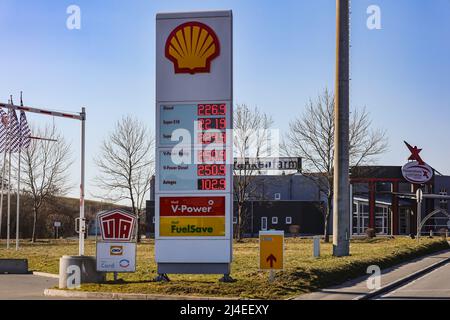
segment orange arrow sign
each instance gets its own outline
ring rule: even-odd
[[[284,231],[266,231],[260,233],[260,252],[259,256],[260,268],[262,270],[283,270],[284,254]]]
[[[266,261],[270,263],[270,267],[273,268],[274,262],[277,262],[277,259],[276,258],[272,253],[267,259]]]

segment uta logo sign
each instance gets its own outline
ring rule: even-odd
[[[136,220],[135,216],[127,212],[120,210],[100,214],[98,218],[101,233],[103,241],[127,241],[127,242],[131,240]]]

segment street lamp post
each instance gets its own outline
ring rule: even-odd
[[[350,211],[349,200],[350,196],[349,171],[349,65],[349,0],[337,0],[336,4],[337,8],[337,27],[336,71],[335,110],[335,138],[334,171],[334,189],[333,212],[333,256],[349,256],[350,220]]]

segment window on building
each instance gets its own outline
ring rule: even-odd
[[[278,225],[278,217],[272,217],[272,224],[276,225],[277,223]]]
[[[413,191],[413,185],[409,183],[404,182],[400,182],[402,183],[399,183],[399,192],[402,193],[412,193]]]
[[[288,225],[292,224],[292,217],[286,217],[286,224]]]
[[[447,199],[443,199],[441,200],[440,201],[440,208],[444,210],[448,210],[448,201]],[[447,189],[444,188],[440,190],[439,194],[445,196],[449,195],[448,194]]]
[[[274,197],[276,201],[277,200],[281,200],[281,193],[275,193]]]
[[[381,192],[387,193],[392,191],[392,183],[388,182],[377,182],[376,185],[376,192],[378,192],[383,193]]]

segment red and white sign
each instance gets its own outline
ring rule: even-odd
[[[98,215],[99,226],[101,233],[103,241],[130,242],[132,239],[134,229],[136,220],[136,217],[132,214],[123,210],[113,210]]]
[[[169,217],[194,216],[225,216],[225,209],[226,197],[160,197],[160,215]]]
[[[423,184],[428,182],[432,179],[433,175],[433,170],[430,166],[425,163],[421,164],[417,161],[413,161],[406,164],[402,169],[402,173],[405,179],[409,182],[415,184]]]
[[[413,146],[404,141],[405,144],[411,153],[410,157],[407,159],[412,161],[403,166],[402,173],[405,179],[409,182],[413,184],[424,184],[428,182],[432,179],[434,172],[433,168],[424,162],[420,155],[421,150],[417,146]]]

